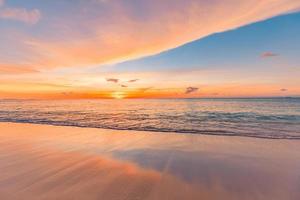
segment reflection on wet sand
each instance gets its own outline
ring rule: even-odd
[[[0,123],[0,199],[106,199],[240,199],[271,199],[275,200],[292,199],[300,199],[300,140],[273,140],[232,137],[204,136],[185,134],[167,134],[105,130],[68,127],[59,127],[39,125]]]

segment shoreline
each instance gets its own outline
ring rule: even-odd
[[[296,140],[272,140],[257,138],[174,133],[160,134],[153,132],[102,129],[96,128],[83,128],[79,127],[0,122],[0,198],[9,200],[22,199],[75,199],[137,199],[226,199],[272,199],[276,200],[287,199],[295,200],[300,198],[299,188],[300,184],[300,142]]]
[[[208,136],[225,137],[252,138],[260,139],[273,140],[300,140],[300,136],[288,137],[272,137],[252,135],[248,135],[228,134],[217,134],[205,132],[201,133],[193,132],[183,132],[177,131],[149,130],[134,130],[126,129],[108,128],[94,127],[75,125],[70,125],[64,124],[66,125],[58,124],[42,123],[28,122],[8,121],[0,121],[0,125],[2,123],[6,123],[36,125],[52,126],[59,127],[69,127],[80,128],[95,129],[105,131],[110,131],[110,130],[114,131],[118,131],[131,132],[140,133],[165,134],[187,134],[203,136]]]

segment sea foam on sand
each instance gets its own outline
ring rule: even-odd
[[[0,199],[10,200],[71,199],[102,199],[106,200],[115,199],[192,199],[253,200],[257,199],[266,200],[300,200],[300,140],[275,140],[252,138],[194,135],[190,134],[160,133],[124,131],[42,125],[7,123],[0,123]]]

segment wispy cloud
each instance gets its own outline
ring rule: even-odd
[[[41,14],[39,10],[38,9],[28,10],[24,8],[2,8],[4,9],[0,9],[0,19],[6,19],[19,21],[30,24],[35,24],[40,20],[41,16]],[[3,2],[2,0],[2,4],[4,4]],[[1,1],[0,4],[1,6]]]
[[[118,83],[119,81],[119,79],[113,78],[106,78],[106,81],[109,82]]]
[[[186,94],[188,94],[193,93],[198,91],[200,89],[197,87],[187,87],[185,93]]]
[[[138,91],[142,93],[147,91],[153,89],[153,87],[146,87],[144,88],[139,88]]]
[[[289,90],[285,88],[283,88],[279,90],[282,92],[285,92]]]
[[[124,88],[127,88],[129,86],[121,84],[120,86]]]
[[[17,57],[16,60],[20,60],[25,57],[34,65],[38,65],[44,68],[89,66],[109,63],[113,63],[158,53],[206,36],[216,32],[221,32],[284,13],[299,7],[300,2],[293,0],[266,0],[236,1],[232,6],[232,0],[198,1],[188,0],[184,1],[180,0],[155,0],[151,1],[141,0],[137,4],[130,1],[117,0],[113,1],[85,1],[78,6],[79,0],[64,3],[65,8],[60,9],[55,13],[50,13],[47,17],[47,24],[43,24],[36,34],[29,34],[21,38],[15,38],[21,48],[24,44],[29,51],[24,52],[25,56]],[[14,19],[33,24],[39,20],[41,15],[37,9],[29,11],[25,9],[5,9],[1,11],[1,18]],[[57,1],[50,1],[50,6],[57,6]]]
[[[272,52],[263,52],[261,55],[262,58],[265,58],[278,56],[280,55]]]
[[[131,83],[139,81],[139,79],[133,79],[131,80],[127,81],[130,83]]]
[[[29,66],[23,65],[25,66],[22,66],[18,65],[18,66],[7,64],[1,64],[0,62],[0,75],[15,74],[23,74],[36,73],[39,71]]]

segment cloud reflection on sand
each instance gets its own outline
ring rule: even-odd
[[[268,140],[244,138],[204,136],[192,135],[139,133],[118,131],[109,131],[98,129],[88,129],[68,127],[58,127],[39,125],[0,123],[1,132],[0,137],[0,199],[7,199],[147,199],[266,199],[299,199],[300,195],[298,190],[299,186],[299,145],[299,141],[277,140]]]

